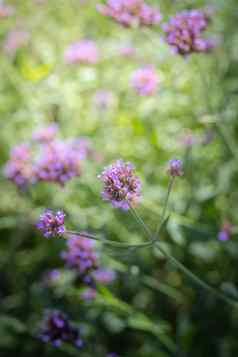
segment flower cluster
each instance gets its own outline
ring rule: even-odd
[[[100,109],[104,110],[111,106],[113,102],[113,94],[109,90],[101,89],[99,90],[97,90],[93,98],[93,102],[95,106],[96,107]]]
[[[62,235],[65,231],[64,220],[65,215],[63,211],[58,211],[55,213],[51,210],[50,209],[46,209],[40,216],[39,220],[36,225],[37,228],[42,231],[43,235],[48,238],[51,237]]]
[[[41,127],[34,131],[32,135],[32,139],[38,141],[42,143],[46,143],[50,142],[56,138],[56,136],[58,129],[58,125],[55,123],[53,123],[45,127]]]
[[[51,182],[64,186],[66,182],[73,178],[81,175],[81,162],[88,154],[92,154],[89,145],[89,141],[85,138],[81,138],[69,140],[56,140],[57,126],[53,124],[49,126],[41,128],[33,133],[33,141],[31,145],[22,144],[18,145],[12,150],[9,161],[7,163],[4,170],[5,176],[16,184],[20,189],[30,183],[34,183],[38,181]]]
[[[76,63],[81,63],[94,64],[98,62],[98,50],[94,42],[90,40],[80,40],[82,41],[75,42],[69,45],[66,49],[64,53],[64,57],[66,62],[71,64]]]
[[[62,342],[73,344],[76,347],[80,348],[83,344],[80,334],[80,330],[74,326],[73,326],[66,315],[59,311],[53,311],[51,312],[47,312],[43,320],[39,337],[42,341],[46,343],[50,342],[53,346],[58,347],[62,344]]]
[[[40,156],[36,163],[36,175],[38,180],[41,181],[54,182],[64,186],[67,181],[74,177],[80,176],[81,172],[81,158],[74,146],[71,142],[55,140],[49,144],[42,147],[42,151]]]
[[[20,189],[25,188],[29,183],[33,183],[35,179],[34,169],[32,164],[31,155],[31,151],[29,145],[22,143],[23,144],[16,145],[11,151],[9,160],[5,166],[4,171],[5,176],[10,180],[16,184]]]
[[[232,233],[232,228],[233,228],[231,223],[229,221],[225,221],[222,226],[221,229],[218,234],[218,240],[222,241],[226,241],[229,240]]]
[[[104,5],[100,4],[97,8],[99,12],[106,16],[110,17],[117,22],[126,27],[129,27],[137,24],[141,26],[149,26],[158,24],[161,20],[161,14],[159,10],[150,6],[143,1],[145,0],[107,0],[107,3]]]
[[[190,10],[188,11],[183,11],[170,18],[168,22],[163,25],[163,29],[166,35],[166,40],[168,44],[172,46],[176,53],[183,55],[188,55],[194,52],[206,52],[214,47],[214,43],[210,40],[202,37],[202,32],[207,28],[209,20],[208,16],[203,12],[199,10]]]
[[[145,66],[134,71],[131,77],[131,84],[132,86],[139,95],[144,96],[149,96],[155,94],[158,85],[159,79],[157,74],[155,70],[152,66]]]
[[[171,159],[168,164],[168,170],[167,170],[169,175],[173,177],[180,176],[182,176],[183,175],[182,164],[181,160],[177,159]]]
[[[121,160],[118,160],[109,166],[104,168],[103,173],[97,177],[103,182],[104,187],[102,193],[102,198],[107,201],[111,201],[113,206],[121,208],[125,210],[129,209],[131,204],[133,206],[137,204],[140,198],[141,194],[141,185],[140,181],[138,177],[134,175],[134,169],[133,165],[129,162],[125,162]]]
[[[113,271],[105,270],[101,269],[99,265],[99,259],[98,255],[95,250],[93,241],[82,236],[78,235],[71,235],[67,242],[67,250],[62,252],[61,255],[67,267],[74,270],[74,271],[81,282],[93,288],[96,281],[104,284],[108,284],[113,280],[115,275]],[[92,291],[88,291],[91,297]],[[84,293],[86,294],[86,290]]]

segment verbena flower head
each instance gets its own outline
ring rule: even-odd
[[[94,248],[94,243],[92,240],[84,238],[78,235],[71,235],[67,242],[67,250],[61,253],[61,257],[63,258],[65,262],[67,267],[74,270],[84,283],[89,284],[89,285],[93,282],[92,275],[91,275],[94,270],[98,269],[98,256]]]
[[[29,145],[23,143],[15,146],[11,151],[9,160],[6,164],[4,168],[4,174],[7,178],[13,182],[20,188],[24,188],[30,183],[35,182],[35,174],[32,163],[31,155],[31,151]]]
[[[232,228],[233,228],[231,223],[230,222],[226,220],[223,224],[220,231],[219,230],[218,236],[218,240],[222,241],[226,241],[230,239],[232,232]]]
[[[115,272],[111,270],[106,270],[99,268],[93,272],[93,276],[96,281],[101,283],[103,284],[107,284],[111,282],[115,279]]]
[[[96,289],[94,288],[89,287],[85,289],[81,292],[80,297],[82,298],[80,299],[87,301],[87,300],[91,300],[95,299],[96,295]]]
[[[42,231],[43,235],[48,238],[50,237],[59,236],[65,233],[65,228],[64,221],[65,215],[63,211],[58,211],[54,213],[51,209],[46,209],[40,216],[39,220],[36,225],[37,228],[41,231]]]
[[[132,86],[139,95],[144,96],[149,96],[155,94],[156,92],[159,80],[158,76],[155,70],[152,66],[146,66],[138,69],[133,72],[131,78],[131,84]]]
[[[41,181],[54,182],[64,186],[66,182],[76,176],[80,176],[81,172],[81,159],[80,152],[77,150],[78,146],[73,142],[69,142],[65,141],[55,140],[44,146],[43,147],[40,156],[36,162],[35,167],[36,174],[37,178]]]
[[[108,90],[104,89],[100,89],[98,90],[97,90],[93,98],[93,101],[96,107],[100,109],[104,109],[104,110],[111,106],[113,102],[113,93]]]
[[[53,123],[49,125],[44,127],[41,127],[34,131],[32,135],[33,140],[34,140],[38,141],[42,143],[46,143],[51,141],[54,140],[58,131],[58,125],[55,123]]]
[[[98,11],[102,14],[106,16],[111,17],[113,20],[126,27],[129,27],[135,25],[145,26],[149,26],[158,24],[161,20],[161,14],[159,10],[150,6],[143,1],[145,0],[107,0],[106,4],[104,5],[101,4],[97,6]]]
[[[72,64],[75,63],[83,63],[94,64],[98,62],[98,50],[94,42],[90,40],[81,40],[81,41],[70,44],[66,49],[64,55],[65,61]]]
[[[73,326],[66,315],[59,311],[54,311],[50,312],[47,312],[44,317],[40,331],[39,337],[43,342],[47,343],[51,343],[54,347],[59,347],[63,342],[72,344],[77,347],[82,347],[83,343],[81,338],[79,329]]]
[[[212,49],[214,45],[213,41],[206,39],[202,37],[202,32],[207,28],[209,20],[208,16],[203,11],[199,10],[190,10],[186,11],[183,11],[170,18],[168,22],[163,25],[163,29],[166,35],[166,40],[168,44],[172,46],[176,53],[183,55],[188,55],[194,52],[207,52]]]
[[[138,177],[134,173],[134,166],[129,162],[125,162],[122,160],[118,160],[107,167],[105,167],[101,175],[97,177],[102,181],[104,186],[102,193],[102,198],[107,201],[111,201],[112,205],[126,210],[130,209],[130,205],[135,206],[138,202],[140,198],[141,194],[141,183]]]
[[[168,164],[168,173],[169,175],[174,177],[177,176],[182,176],[183,174],[182,165],[182,161],[178,159],[171,159]]]

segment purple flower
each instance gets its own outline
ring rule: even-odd
[[[133,206],[137,204],[140,198],[141,194],[141,183],[138,177],[133,174],[134,166],[129,162],[125,162],[121,160],[117,160],[117,161],[107,167],[105,167],[101,175],[97,177],[103,182],[104,186],[102,193],[102,198],[107,201],[111,201],[113,206],[121,208],[125,210],[129,209],[131,204]]]
[[[55,123],[53,123],[48,126],[39,128],[33,132],[32,136],[33,140],[34,140],[38,141],[42,143],[46,143],[51,141],[55,139],[58,129],[58,125]]]
[[[4,168],[4,174],[7,178],[13,182],[20,188],[24,188],[30,183],[35,182],[35,174],[32,163],[31,152],[29,145],[23,143],[15,146],[11,151],[9,160],[6,164]]]
[[[55,213],[51,210],[50,209],[46,209],[40,216],[39,220],[36,225],[36,226],[39,230],[43,232],[44,236],[48,238],[50,237],[59,236],[65,233],[65,229],[64,220],[65,215],[63,211],[58,211]]]
[[[163,29],[166,35],[166,40],[169,45],[172,46],[176,53],[183,55],[188,55],[194,52],[206,52],[210,50],[215,46],[212,40],[206,39],[202,37],[202,32],[207,28],[209,20],[208,15],[205,14],[205,12],[198,10],[191,10],[189,11],[183,11],[170,18],[168,22],[163,25]]]
[[[61,253],[61,257],[63,258],[65,262],[67,267],[74,270],[84,283],[88,285],[91,285],[93,281],[93,278],[91,274],[94,270],[98,269],[98,256],[94,249],[94,243],[92,240],[84,238],[78,235],[71,235],[67,242],[67,250]]]
[[[49,287],[55,284],[61,277],[61,272],[57,269],[53,269],[51,270],[46,272],[43,277],[43,284],[48,287]]]
[[[230,222],[226,220],[223,224],[220,231],[219,230],[218,236],[218,240],[222,241],[226,241],[230,239],[232,232],[232,228],[233,228],[231,223]]]
[[[96,295],[96,290],[93,288],[86,288],[80,295],[81,299],[84,300],[91,300],[95,299]]]
[[[80,176],[81,172],[81,156],[75,141],[71,142],[55,140],[43,146],[40,156],[36,162],[35,168],[36,175],[39,181],[55,182],[63,186],[64,186],[66,182],[76,176]]]
[[[112,352],[108,354],[107,353],[106,357],[118,357],[118,354],[114,352]]]
[[[72,344],[77,347],[82,347],[83,343],[81,338],[79,329],[73,326],[66,315],[59,311],[53,311],[45,314],[40,331],[39,337],[43,342],[47,343],[51,343],[54,347],[59,347],[63,341],[64,342]]]
[[[181,160],[177,159],[171,159],[168,164],[168,173],[169,175],[174,177],[177,176],[182,176],[183,174],[182,168],[182,164]]]
[[[132,86],[139,95],[144,96],[149,96],[155,94],[158,86],[159,79],[154,68],[151,66],[145,66],[134,71],[131,77],[131,84]]]
[[[96,7],[100,13],[104,15],[112,18],[113,20],[126,27],[129,27],[137,24],[141,26],[149,26],[158,24],[161,20],[161,16],[160,11],[156,8],[151,7],[142,0],[107,0],[105,5],[100,4]]]
[[[113,96],[112,92],[109,91],[104,89],[100,89],[99,91],[98,89],[93,98],[93,101],[96,107],[100,109],[106,109],[111,106],[111,105],[113,102]]]
[[[66,62],[71,64],[76,63],[83,63],[94,64],[98,62],[98,50],[94,42],[89,40],[81,40],[81,41],[70,44],[66,49],[64,53],[64,57]]]
[[[101,283],[103,284],[107,284],[114,280],[115,278],[115,272],[111,270],[108,270],[98,269],[93,272],[93,276],[96,281]]]

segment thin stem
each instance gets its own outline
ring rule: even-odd
[[[150,234],[148,234],[148,238],[149,238],[152,246],[155,243],[158,249],[168,260],[170,262],[186,275],[200,286],[206,290],[207,290],[212,293],[218,298],[219,298],[228,303],[234,306],[238,306],[238,301],[232,297],[227,295],[218,289],[210,285],[194,274],[173,256],[167,252],[162,248],[160,243],[157,240],[155,236],[154,237]],[[160,225],[159,231],[160,231],[166,220]],[[141,216],[139,220],[142,220]],[[143,227],[144,225],[146,226],[144,222]],[[150,229],[147,226],[148,230]]]
[[[137,244],[129,244],[121,242],[118,242],[110,240],[104,239],[105,238],[95,236],[87,233],[68,230],[65,233],[66,237],[68,234],[72,235],[76,235],[81,237],[98,241],[102,243],[103,244],[113,246],[119,248],[125,249],[132,248],[141,248],[148,247],[152,245],[152,243],[151,241],[143,243]]]
[[[159,223],[156,229],[155,236],[154,238],[157,239],[160,230],[161,224],[161,222],[163,222],[165,218],[168,206],[169,197],[172,190],[175,179],[175,177],[173,176],[171,176],[168,187],[167,192],[163,209],[161,218]]]
[[[152,236],[152,231],[150,229],[145,223],[141,217],[137,212],[136,209],[131,206],[129,202],[130,210],[132,214],[136,220],[143,228],[143,229],[147,236]]]

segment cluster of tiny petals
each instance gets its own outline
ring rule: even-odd
[[[90,147],[90,143],[88,139],[84,137],[65,140],[60,140],[56,138],[58,128],[56,124],[52,124],[48,126],[39,128],[33,133],[32,138],[33,140],[27,144],[23,143],[17,145],[11,150],[10,157],[4,168],[4,173],[5,177],[12,181],[20,188],[24,188],[29,184],[35,183],[39,181],[48,182],[52,182],[63,186],[70,180],[81,175],[81,162],[89,155],[94,157],[95,153]]]
[[[122,25],[126,27],[130,27],[137,24],[141,26],[149,26],[158,24],[161,20],[161,14],[159,10],[150,6],[143,1],[145,0],[107,0],[105,5],[101,4],[97,6],[98,11],[104,15],[110,17],[117,22]]]
[[[184,175],[183,174],[182,165],[182,161],[178,159],[171,159],[168,164],[168,170],[167,170],[169,175],[173,177],[180,176]]]
[[[107,284],[111,282],[115,277],[115,273],[110,270],[106,270],[102,269],[99,265],[99,257],[96,251],[95,252],[94,242],[91,240],[79,235],[71,235],[67,241],[67,249],[61,253],[61,256],[65,262],[66,266],[71,269],[73,269],[76,274],[83,284],[84,283],[94,289],[95,282],[99,282],[103,284]],[[87,294],[85,291],[85,300]],[[91,294],[91,299],[93,294]]]
[[[131,78],[131,84],[132,86],[139,95],[144,96],[150,96],[156,93],[157,87],[158,87],[159,79],[157,74],[153,66],[147,66],[143,67],[136,70],[132,73]]]
[[[59,236],[65,233],[65,228],[64,221],[65,215],[63,211],[59,211],[55,212],[49,209],[46,209],[40,216],[40,217],[36,225],[36,226],[43,234],[46,238],[55,237],[55,236]]]
[[[170,18],[168,22],[163,25],[163,29],[166,35],[166,40],[168,44],[172,46],[176,53],[183,55],[188,55],[194,52],[207,52],[212,49],[214,45],[213,41],[206,39],[202,37],[202,32],[207,28],[209,20],[208,16],[203,11],[199,10],[191,10],[187,11],[183,11]]]
[[[75,143],[59,140],[54,140],[47,145],[43,146],[41,154],[35,164],[35,168],[37,179],[40,181],[54,182],[60,184],[58,185],[64,186],[66,182],[73,178],[73,177],[80,176],[81,172],[81,161],[80,152],[77,152]]]
[[[65,260],[66,266],[74,270],[82,279],[86,283],[91,283],[91,271],[98,269],[98,256],[94,249],[94,243],[92,240],[76,235],[71,235],[67,242],[67,250],[61,253],[61,257]]]
[[[125,162],[122,160],[118,160],[107,167],[105,167],[101,175],[97,177],[103,182],[104,188],[103,186],[102,197],[103,199],[111,202],[113,206],[126,210],[130,209],[130,205],[135,206],[138,202],[141,195],[141,184],[139,179],[134,173],[134,166],[129,162]]]
[[[49,124],[51,125],[41,127],[35,130],[32,135],[32,139],[38,141],[42,143],[47,143],[55,139],[56,135],[58,131],[58,125],[55,123]]]
[[[84,40],[79,41],[71,44],[67,47],[64,53],[64,57],[66,62],[70,64],[77,63],[81,63],[94,64],[98,62],[99,54],[98,55],[98,50],[94,42],[93,41],[84,39]]]
[[[16,184],[20,188],[25,188],[29,183],[33,183],[35,180],[35,173],[32,164],[31,155],[31,151],[29,145],[24,143],[17,145],[11,150],[10,157],[4,168],[4,174],[8,179]]]
[[[73,326],[66,315],[59,311],[47,312],[43,320],[39,335],[39,339],[46,343],[51,343],[53,346],[58,347],[63,343],[61,342],[72,344],[76,347],[80,348],[83,344],[80,334],[79,329]]]
[[[222,241],[226,241],[230,239],[232,232],[232,228],[233,228],[231,223],[229,221],[225,221],[222,226],[221,229],[218,234],[218,240]]]

